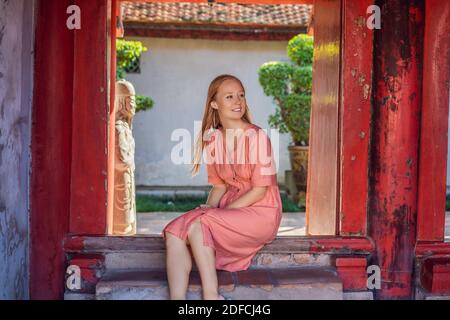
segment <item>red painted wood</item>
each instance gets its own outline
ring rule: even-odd
[[[373,134],[371,155],[369,209],[369,234],[375,242],[376,252],[372,263],[381,267],[381,290],[376,290],[377,298],[412,298],[413,249],[416,241],[415,232],[417,207],[418,153],[420,118],[422,71],[423,2],[415,1],[386,0],[381,7],[382,28],[375,33],[374,62],[374,79]]]
[[[107,230],[107,169],[108,160],[107,156],[108,112],[107,43],[107,18],[108,0],[79,0],[75,2],[81,8],[81,29],[75,31],[74,63],[74,88],[72,134],[72,155],[70,232],[80,234],[105,234]]]
[[[71,291],[78,293],[86,293],[95,294],[95,290],[96,286],[100,279],[103,275],[105,270],[105,266],[104,262],[105,258],[104,255],[98,254],[90,254],[86,255],[78,254],[73,256],[69,260],[68,265],[72,266],[76,266],[80,267],[81,285],[80,289],[76,289]],[[69,287],[65,289],[69,291]]]
[[[450,294],[450,257],[445,258],[430,258],[425,260],[422,266],[420,277],[421,279],[421,284],[429,293]]]
[[[61,299],[64,288],[65,258],[62,243],[69,226],[71,153],[73,78],[73,57],[74,33],[66,28],[66,8],[73,3],[68,0],[41,0],[37,2],[36,13],[34,83],[31,142],[30,213],[30,299]]]
[[[335,263],[337,267],[363,267],[365,268],[367,264],[367,262],[366,258],[359,258],[352,257],[348,258],[337,258]]]
[[[291,30],[287,28],[274,28],[258,26],[250,27],[246,26],[245,28],[239,27],[242,31],[233,31],[236,29],[228,26],[225,27],[230,30],[218,30],[208,29],[208,27],[204,26],[205,29],[200,29],[196,26],[197,29],[185,30],[164,29],[160,26],[154,25],[151,26],[147,24],[143,25],[125,23],[125,36],[130,37],[138,36],[141,37],[179,38],[198,39],[224,40],[241,41],[287,41],[299,33],[306,33],[308,29],[304,27],[298,28],[291,28]],[[255,28],[259,28],[258,32],[255,32]],[[185,28],[187,26],[183,24]]]
[[[326,253],[340,255],[362,254],[367,255],[374,251],[373,243],[370,239],[362,237],[298,237],[286,236],[284,237],[278,237],[270,244],[263,247],[260,252],[267,253]],[[131,237],[123,236],[75,236],[71,235],[66,237],[64,244],[65,251],[69,254],[78,253],[91,253],[121,251],[146,252],[164,252],[166,248],[162,237],[158,235],[148,236],[135,236]]]
[[[347,236],[351,235],[360,236],[366,235],[367,231],[368,170],[368,160],[369,150],[371,103],[373,48],[373,31],[366,27],[367,7],[375,2],[372,0],[363,0],[359,1],[343,0],[342,63],[341,72],[342,82],[340,120],[340,133],[341,139],[340,146],[341,150],[340,187],[339,234]]]
[[[103,267],[104,261],[104,255],[94,254],[80,255],[82,254],[78,255],[74,255],[70,260],[70,264],[79,266],[80,268],[97,269]]]
[[[115,156],[115,110],[116,112],[115,103],[115,94],[116,72],[116,30],[118,0],[112,0],[110,13],[115,13],[110,16],[109,34],[110,38],[109,42],[110,44],[110,49],[109,53],[110,61],[109,75],[110,87],[109,92],[110,96],[109,107],[109,120],[108,124],[109,128],[108,138],[108,191],[107,196],[108,200],[107,211],[107,234],[112,234],[113,226],[114,191],[114,178]]]
[[[311,238],[312,243],[310,249],[311,252],[326,252],[345,253],[346,251],[353,252],[363,251],[366,252],[371,252],[374,250],[374,246],[369,238],[361,237],[329,237],[331,238],[317,239]]]
[[[356,258],[353,257],[349,258],[336,258],[336,266],[337,272],[342,281],[344,290],[367,290],[367,276],[366,267],[367,263],[366,258]]]
[[[447,163],[447,156],[449,97],[449,72],[450,50],[450,1],[426,0],[425,19],[423,85],[423,100],[421,126],[420,152],[417,232],[419,240],[428,241],[444,241]]]
[[[332,235],[336,234],[338,195],[339,160],[338,155],[339,151],[338,147],[339,117],[340,55],[341,19],[341,0],[316,0],[314,6],[314,51],[312,92],[308,170],[308,186],[306,212],[307,235]]]
[[[448,255],[450,258],[450,242],[426,242],[424,243],[418,243],[416,246],[415,252],[415,256],[418,258],[433,256],[444,255]]]
[[[122,15],[123,11],[121,9],[120,0],[113,0],[113,6],[115,6],[115,10],[116,14],[115,18],[117,22],[115,27],[116,31],[114,35],[117,38],[123,38],[124,36],[123,20]]]

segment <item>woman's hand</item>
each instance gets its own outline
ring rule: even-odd
[[[254,187],[247,192],[236,199],[232,202],[225,206],[225,209],[234,209],[239,208],[248,207],[260,200],[264,198],[266,192],[268,187],[266,186],[261,186],[263,187],[257,186],[259,187]]]
[[[227,188],[225,184],[217,184],[219,185],[214,185],[212,189],[210,190],[206,203],[211,205],[212,208],[216,208],[219,207],[220,201],[223,196],[226,192]]]
[[[213,208],[213,206],[208,204],[199,204],[201,205],[197,207],[194,209],[205,208]]]

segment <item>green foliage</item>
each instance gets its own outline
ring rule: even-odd
[[[154,102],[151,97],[136,95],[136,112],[138,112],[148,110],[152,108],[154,104]]]
[[[301,34],[294,37],[288,42],[287,51],[288,56],[290,60],[294,63],[299,66],[305,66],[312,65],[313,57],[313,39],[310,35]]]
[[[164,199],[150,196],[136,195],[136,212],[153,212],[157,211],[164,212],[186,212],[193,209],[203,203],[205,203],[206,199],[199,198],[197,199],[188,199],[176,200]]]
[[[281,194],[282,206],[282,212],[298,212],[305,211],[304,208],[300,208],[296,203],[292,201],[284,194],[282,196]]]
[[[309,132],[310,112],[312,85],[313,37],[301,34],[294,37],[288,42],[287,51],[288,56],[292,62],[281,62],[277,61],[264,63],[258,71],[259,81],[265,94],[272,97],[277,107],[275,113],[269,116],[269,126],[279,129],[281,133],[285,133],[290,132],[295,145],[308,145],[309,141]]]
[[[169,199],[159,198],[154,196],[136,195],[136,211],[139,212],[186,212],[195,208],[207,201],[207,197],[199,198],[192,198],[192,197],[181,199]],[[283,194],[281,197],[282,202],[283,212],[299,212],[302,210],[295,203],[290,200]]]
[[[148,50],[140,41],[130,41],[126,40],[118,39],[116,43],[116,66],[116,79],[119,80],[124,79],[126,73],[140,57],[142,53]],[[136,112],[148,110],[153,107],[154,102],[151,98],[146,96],[136,95]]]
[[[131,68],[131,67],[140,57],[142,53],[147,51],[148,49],[143,46],[142,42],[138,41],[133,41],[118,39],[116,43],[116,65],[117,63],[116,72],[116,80],[124,79],[125,74],[127,69]]]

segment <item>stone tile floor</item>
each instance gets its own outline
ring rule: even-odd
[[[182,212],[147,212],[145,213],[137,213],[138,220],[137,221],[137,230],[138,234],[160,234],[166,224],[173,219],[184,213]],[[305,212],[284,212],[280,227],[278,232],[278,236],[305,236]],[[450,211],[446,213],[445,233],[446,241],[450,241]]]

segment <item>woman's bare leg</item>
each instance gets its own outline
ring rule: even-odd
[[[187,243],[181,239],[166,231],[166,264],[170,298],[172,300],[185,300],[189,282],[189,275],[192,268],[192,259],[187,247]]]
[[[190,226],[188,233],[188,237],[193,253],[196,264],[199,271],[202,284],[203,300],[218,300],[218,282],[215,264],[215,254],[214,249],[203,244],[203,234],[200,220],[196,219]]]

